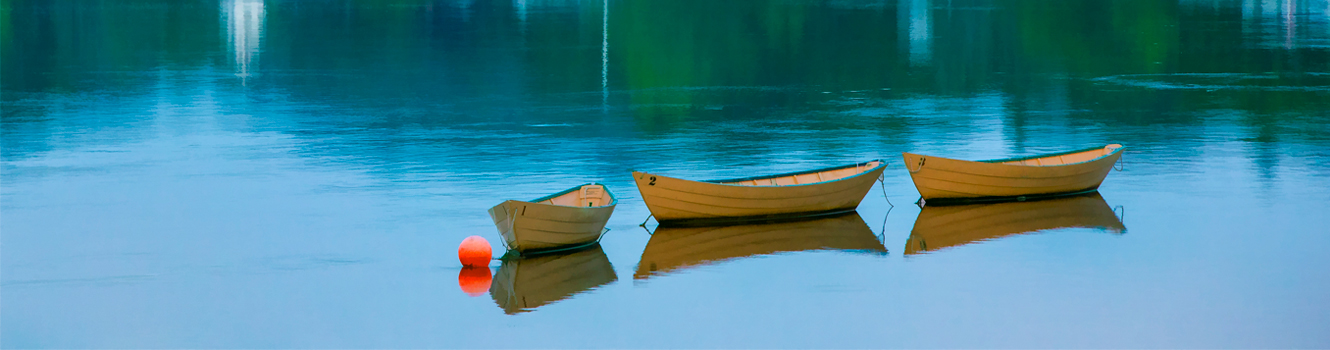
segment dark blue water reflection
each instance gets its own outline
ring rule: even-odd
[[[574,347],[1330,347],[1330,254],[1330,19],[1326,0],[1164,1],[634,1],[133,1],[59,2],[0,1],[0,49],[3,165],[0,345],[7,348]],[[1031,226],[1036,232],[1007,232],[916,250],[911,235],[921,214],[907,172],[894,163],[884,178],[894,210],[875,188],[857,214],[887,253],[805,242],[772,248],[739,243],[661,274],[643,265],[651,235],[636,225],[648,216],[628,176],[630,168],[703,179],[737,177],[884,158],[896,162],[902,151],[981,160],[1112,143],[1128,145],[1124,171],[1111,173],[1100,194],[1120,224]],[[590,257],[595,281],[523,282],[503,298],[550,293],[523,304],[461,292],[455,246],[469,234],[500,240],[484,210],[504,199],[535,197],[589,181],[606,183],[622,198],[601,248]],[[502,278],[541,267],[533,263]]]

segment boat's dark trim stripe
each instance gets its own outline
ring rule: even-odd
[[[984,203],[1011,202],[1032,201],[1057,198],[1068,197],[1097,192],[1097,186],[1094,188],[1069,192],[1015,196],[978,197],[962,198],[945,198],[925,199],[921,198],[925,206],[937,206],[958,205]]]
[[[599,244],[599,239],[586,243],[579,243],[554,247],[548,248],[524,250],[523,251],[511,250],[507,251],[499,260],[504,260],[526,258],[535,256],[574,251],[578,251],[591,248]]]

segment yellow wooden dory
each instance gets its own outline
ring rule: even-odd
[[[903,153],[904,163],[925,203],[962,202],[1020,199],[1028,197],[1050,196],[1088,192],[1096,190],[1121,156],[1124,147],[1118,143],[1105,146],[1066,152],[1027,157],[981,161],[969,161],[907,153]]]
[[[615,196],[603,184],[589,183],[530,201],[508,200],[488,210],[490,215],[503,238],[505,246],[510,250],[525,254],[535,254],[579,247],[597,243],[604,232],[604,228],[617,203]]]
[[[645,248],[633,278],[641,279],[695,266],[752,256],[786,252],[827,249],[886,253],[886,249],[859,215],[853,212],[832,217],[760,224],[701,227],[658,227]]]
[[[1110,207],[1097,192],[1075,196],[1035,201],[951,206],[925,206],[919,215],[907,243],[904,254],[909,255],[1014,235],[1061,228],[1095,228],[1114,233],[1125,233],[1125,227]]]
[[[707,181],[694,181],[635,171],[633,176],[644,201],[652,214],[661,225],[680,224],[708,224],[788,217],[806,217],[835,214],[853,211],[871,188],[874,182],[881,174],[887,163],[881,159],[857,164],[798,172],[745,178]]]
[[[589,248],[560,254],[550,254],[526,258],[505,260],[493,280],[490,289],[491,298],[508,314],[513,314],[529,311],[541,306],[571,297],[576,294],[616,281],[617,276],[609,260],[599,245],[595,245]]]

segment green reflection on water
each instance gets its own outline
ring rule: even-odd
[[[915,113],[899,105],[920,96],[995,96],[1016,134],[1027,111],[1053,111],[1086,123],[1145,125],[1156,123],[1199,124],[1202,116],[1184,111],[1223,109],[1249,111],[1240,121],[1264,134],[1273,124],[1320,132],[1330,86],[1330,23],[1324,10],[1303,5],[1287,16],[1263,10],[1265,4],[1152,1],[1092,1],[1088,2],[903,0],[871,3],[800,1],[738,2],[679,1],[525,2],[352,1],[312,4],[294,1],[227,0],[223,1],[118,1],[91,3],[4,2],[0,37],[5,101],[24,98],[14,92],[146,94],[164,73],[195,71],[201,81],[223,81],[281,94],[295,101],[359,108],[411,105],[425,109],[371,121],[385,126],[483,120],[538,124],[596,108],[629,110],[633,130],[656,132],[680,128],[687,122],[806,115],[813,129],[839,128],[856,123],[846,115],[901,116]],[[5,110],[9,122],[43,114],[42,106],[18,105]],[[887,128],[902,122],[874,121]]]

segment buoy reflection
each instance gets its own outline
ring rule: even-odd
[[[491,283],[491,273],[488,267],[480,266],[466,266],[460,272],[458,278],[459,286],[463,292],[472,297],[483,295],[488,291]]]

